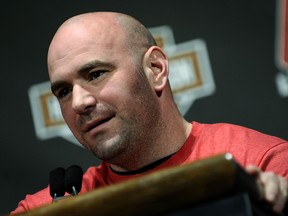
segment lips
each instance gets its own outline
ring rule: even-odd
[[[82,127],[82,131],[84,132],[88,132],[93,129],[111,120],[114,116],[111,116],[107,117],[97,118],[93,120],[88,122]]]

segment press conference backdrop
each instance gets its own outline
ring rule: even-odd
[[[174,39],[176,44],[201,38],[205,42],[209,59],[215,89],[210,94],[197,99],[191,105],[185,114],[185,118],[190,121],[194,120],[205,123],[226,122],[242,125],[273,135],[288,139],[288,87],[285,53],[280,52],[279,44],[284,45],[283,38],[284,33],[280,22],[278,6],[283,6],[286,0],[275,1],[271,0],[220,0],[216,1],[202,0],[157,1],[153,0],[138,1],[128,0],[101,0],[95,1],[81,0],[17,1],[5,1],[5,6],[1,6],[1,59],[1,114],[0,179],[1,197],[0,214],[4,214],[16,208],[18,201],[24,198],[27,193],[34,193],[42,188],[47,186],[49,171],[60,166],[66,168],[73,164],[79,165],[85,170],[92,165],[97,165],[100,161],[92,156],[89,152],[68,140],[58,136],[40,140],[36,135],[33,119],[33,112],[29,101],[28,90],[31,86],[48,81],[46,62],[47,49],[53,35],[61,23],[69,17],[83,12],[96,11],[115,11],[128,13],[138,19],[150,28],[166,25],[170,26],[173,31]]]

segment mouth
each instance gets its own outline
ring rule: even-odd
[[[84,132],[88,132],[95,128],[100,126],[105,123],[111,120],[114,116],[109,117],[96,119],[85,124],[82,131]]]

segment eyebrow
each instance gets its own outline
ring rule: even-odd
[[[97,60],[93,60],[85,64],[78,69],[80,70],[77,70],[77,75],[81,77],[90,71],[95,68],[104,67],[110,69],[116,68],[113,65],[113,64]],[[56,82],[51,83],[51,90],[53,94],[56,94],[54,93],[64,85],[69,83],[68,82],[60,80],[58,81],[54,81]]]
[[[79,68],[78,73],[79,74],[88,70],[90,70],[94,68],[101,67],[106,67],[113,68],[112,64],[110,63],[105,62],[97,60],[92,60],[94,61],[91,61],[85,64]]]

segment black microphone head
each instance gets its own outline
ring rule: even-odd
[[[81,191],[82,183],[83,172],[82,168],[76,165],[73,165],[68,168],[67,168],[65,176],[64,184],[66,192],[67,192],[70,194],[74,193],[73,188],[74,187],[77,192],[77,193]]]
[[[65,177],[65,169],[61,167],[55,169],[51,171],[50,170],[49,178],[50,190],[50,194],[52,198],[58,197],[63,196],[65,193],[64,179]]]

